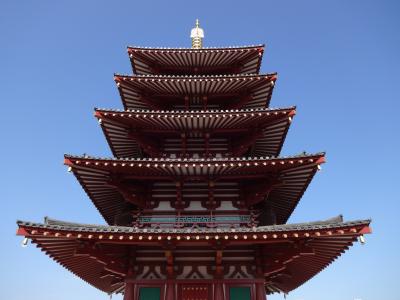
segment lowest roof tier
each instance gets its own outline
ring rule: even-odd
[[[302,284],[324,269],[350,247],[359,236],[370,232],[369,220],[345,222],[339,217],[327,221],[319,222],[234,229],[156,229],[152,230],[129,227],[90,225],[65,222],[48,219],[43,223],[18,221],[18,234],[27,237],[43,251],[64,267],[97,288],[108,293],[124,292],[124,280],[128,274],[136,274],[135,280],[167,280],[166,262],[173,262],[175,281],[197,278],[213,279],[216,266],[223,269],[224,279],[251,279],[264,277],[266,293],[281,292],[288,293]],[[128,262],[133,262],[133,271]]]

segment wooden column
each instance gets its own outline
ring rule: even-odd
[[[167,280],[166,283],[166,289],[165,300],[174,300],[176,299],[175,294],[175,281],[173,280]]]
[[[214,299],[212,300],[225,300],[224,294],[223,283],[222,281],[223,277],[223,273],[222,258],[223,252],[221,249],[217,249],[216,253],[215,262],[215,268],[216,266],[214,277],[215,281],[214,286]]]
[[[210,137],[210,133],[206,132],[204,136],[205,138],[205,153],[206,157],[209,157],[210,151],[210,142],[209,144]]]
[[[185,96],[184,98],[184,102],[185,110],[189,110],[190,102],[189,96]]]
[[[181,156],[184,157],[186,156],[187,152],[187,138],[186,133],[182,132],[181,135]]]
[[[206,110],[208,109],[208,102],[207,104],[208,100],[208,97],[207,96],[203,96],[202,98],[203,102],[203,109]]]
[[[256,300],[266,300],[266,294],[264,284],[263,282],[257,282],[256,285]]]
[[[135,297],[137,297],[136,289],[136,285],[134,281],[136,277],[136,270],[135,272],[134,267],[136,264],[136,246],[132,246],[128,248],[127,263],[128,270],[125,279],[125,289],[124,296],[123,300],[136,300]]]
[[[125,291],[123,300],[136,300],[134,299],[135,295],[135,284],[131,282],[126,282],[125,285]]]
[[[214,295],[213,300],[225,300],[224,294],[223,285],[222,281],[215,281],[214,288]]]
[[[165,300],[174,300],[176,299],[175,294],[175,285],[176,279],[175,281],[174,262],[174,258],[173,253],[171,249],[169,249],[165,251],[165,255],[167,263],[167,268],[166,266],[167,274],[166,287]]]
[[[256,258],[255,256],[256,264],[256,272],[258,279],[255,284],[256,288],[256,300],[266,300],[266,293],[264,285],[263,266],[265,264],[263,256],[263,250],[264,246],[260,245],[259,244],[256,248]]]

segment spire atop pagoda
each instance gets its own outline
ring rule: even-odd
[[[202,41],[204,37],[204,33],[203,29],[199,27],[199,21],[200,20],[196,19],[196,27],[191,30],[191,34],[190,36],[192,40],[192,48],[197,49],[203,48],[202,47]]]

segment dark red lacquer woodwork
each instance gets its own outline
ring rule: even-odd
[[[324,153],[278,157],[295,112],[295,107],[272,109],[269,105],[278,74],[259,74],[264,45],[226,48],[176,49],[129,47],[128,51],[134,75],[115,75],[115,81],[125,110],[96,109],[95,113],[113,154],[113,158],[65,155],[65,163],[77,179],[107,224],[103,225],[78,224],[46,218],[44,224],[18,221],[18,234],[29,239],[60,264],[95,287],[107,293],[124,293],[124,300],[218,300],[239,299],[265,300],[267,294],[278,292],[287,293],[304,283],[330,264],[359,237],[370,232],[368,220],[345,222],[339,217],[325,221],[297,224],[285,224],[291,215],[321,164],[325,162]]]

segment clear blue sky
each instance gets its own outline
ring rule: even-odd
[[[113,72],[131,73],[126,45],[155,46],[190,46],[189,32],[198,16],[206,33],[205,46],[222,46],[267,43],[262,72],[279,72],[271,107],[298,105],[298,111],[286,140],[282,154],[295,154],[304,150],[311,152],[327,151],[328,164],[318,173],[289,222],[305,221],[328,218],[342,213],[346,219],[373,218],[374,235],[368,236],[366,246],[356,245],[329,268],[288,296],[289,300],[400,300],[399,227],[399,148],[400,74],[400,1],[98,1],[10,1],[0,0],[0,97],[2,113],[0,118],[2,166],[0,196],[3,210],[0,227],[2,246],[0,281],[0,299],[60,300],[109,299],[105,296],[56,264],[35,247],[20,248],[20,237],[15,237],[16,219],[40,221],[44,215],[78,222],[103,223],[101,218],[75,179],[62,164],[64,153],[110,156],[111,152],[93,115],[93,107],[123,108],[113,81]],[[284,299],[281,294],[268,299]]]

